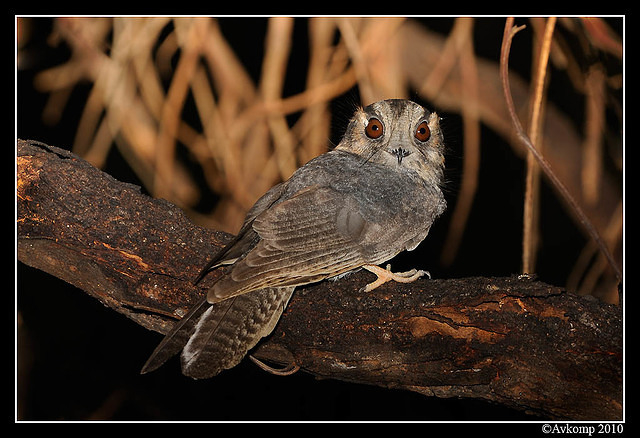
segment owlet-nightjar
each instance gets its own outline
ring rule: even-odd
[[[375,273],[379,279],[363,288],[368,291],[389,280],[409,282],[425,274],[416,270],[395,274],[378,266],[405,250],[411,251],[426,237],[433,222],[447,208],[441,189],[444,165],[444,146],[438,115],[409,100],[393,99],[374,103],[355,112],[340,143],[331,151],[315,158],[299,169],[287,180],[275,186],[259,199],[250,210],[238,235],[212,259],[203,270],[203,275],[211,269],[226,265],[224,274],[209,290],[207,296],[176,324],[154,351],[142,370],[143,374],[153,370],[181,351],[182,374],[195,378],[208,378],[237,365],[261,338],[271,333],[297,286],[320,281],[363,268]]]

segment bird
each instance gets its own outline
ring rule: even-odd
[[[259,341],[273,331],[296,287],[329,279],[334,279],[364,268],[377,275],[377,280],[362,287],[365,294],[388,281],[412,282],[429,272],[414,269],[400,274],[379,266],[403,251],[412,251],[424,240],[434,222],[447,208],[443,193],[444,153],[445,147],[438,114],[408,99],[386,99],[356,109],[341,140],[333,149],[311,160],[294,172],[289,179],[274,186],[251,207],[238,234],[202,269],[197,281],[214,269],[222,268],[225,272],[210,288],[207,293],[170,331],[155,349],[141,370],[143,374],[157,369],[171,357],[180,353],[182,374],[195,379],[210,378],[237,365]]]

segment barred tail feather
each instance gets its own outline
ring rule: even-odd
[[[180,352],[187,343],[192,333],[197,322],[201,319],[201,315],[208,309],[209,305],[205,299],[203,299],[193,307],[181,320],[176,323],[155,349],[141,370],[141,375],[155,370],[176,354]]]
[[[250,349],[254,347],[261,338],[271,333],[294,291],[294,287],[283,287],[263,289],[237,296],[211,305],[204,300],[196,305],[167,335],[154,351],[142,369],[142,373],[153,371],[159,367],[167,360],[182,350],[181,361],[183,374],[196,379],[213,377],[222,371],[233,367],[241,361]]]
[[[213,377],[223,370],[233,368],[244,358],[248,351],[256,345],[261,338],[271,333],[293,293],[294,287],[262,289],[234,297],[212,305],[203,312],[181,354],[182,374],[198,379]]]

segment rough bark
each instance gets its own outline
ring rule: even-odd
[[[284,365],[294,363],[306,372],[322,377],[410,390],[431,396],[480,398],[550,418],[584,420],[622,420],[622,308],[571,294],[559,288],[529,279],[509,278],[477,278],[420,280],[409,285],[385,284],[367,295],[359,289],[373,278],[368,272],[358,272],[337,281],[326,281],[297,290],[273,335],[261,344],[253,354],[260,359]],[[69,152],[39,143],[17,140],[17,200],[18,260],[65,280],[147,328],[164,334],[220,275],[214,271],[195,287],[192,282],[209,257],[232,236],[193,225],[175,205],[143,195],[138,187],[119,182]]]

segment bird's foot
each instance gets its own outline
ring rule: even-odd
[[[263,370],[275,375],[284,376],[292,375],[297,372],[301,368],[295,363],[290,364],[283,368],[279,369],[274,368],[266,364],[253,356],[254,355],[249,355],[249,357],[257,366]]]
[[[426,274],[429,279],[431,277],[428,271],[419,270],[413,269],[409,271],[397,273],[391,272],[391,265],[387,265],[386,269],[380,267],[375,265],[364,265],[363,268],[375,274],[378,278],[373,282],[366,285],[363,289],[365,292],[369,292],[383,284],[391,280],[403,283],[411,283]]]

